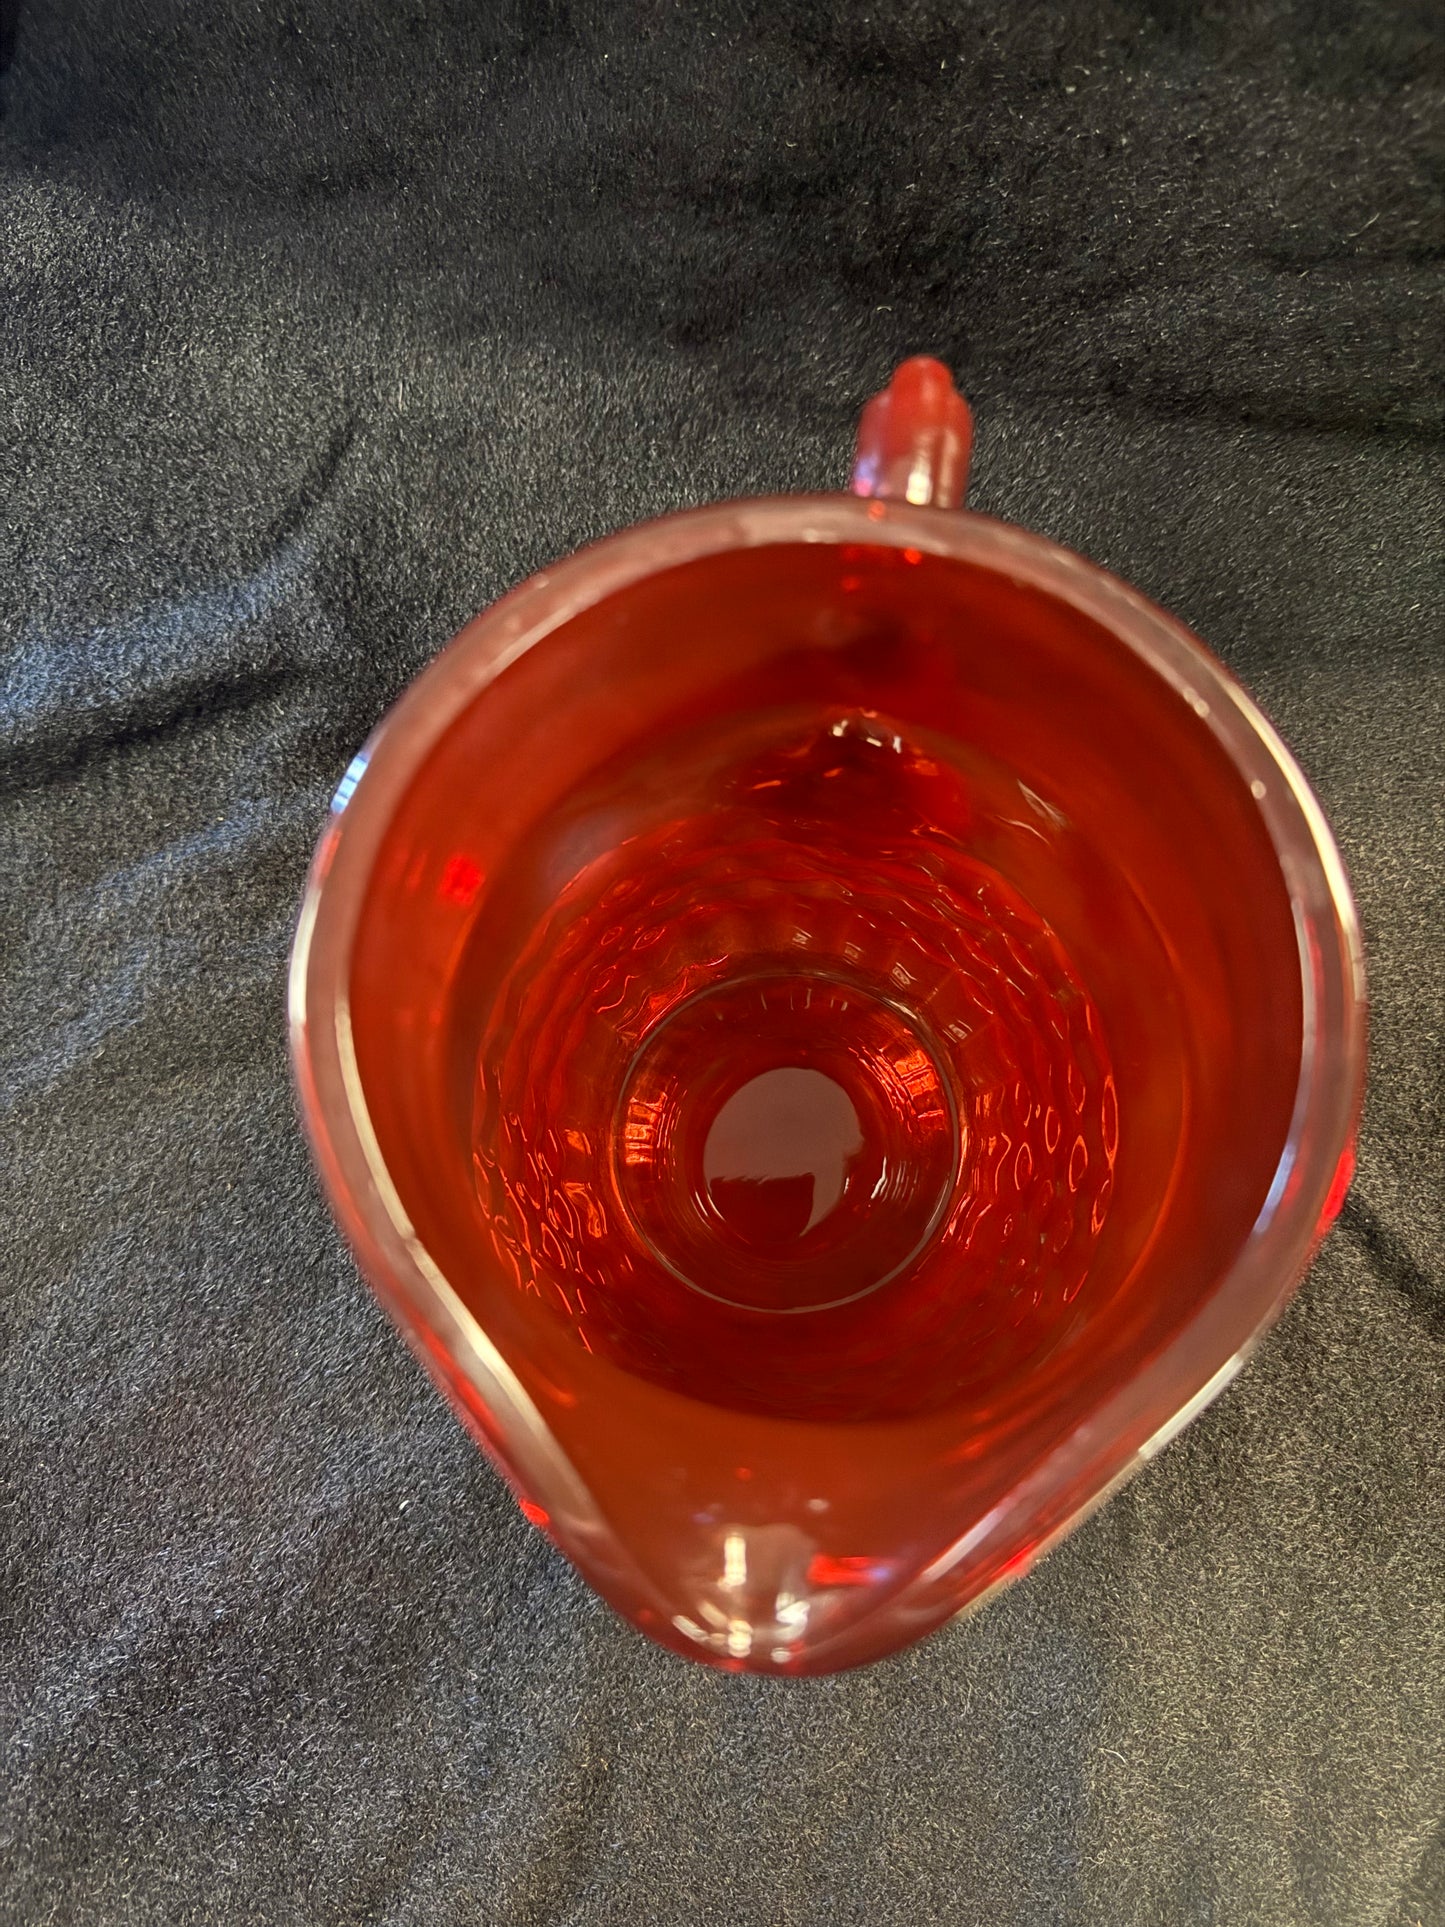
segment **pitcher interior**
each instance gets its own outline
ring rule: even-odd
[[[1284,1144],[1298,1069],[1301,977],[1289,902],[1254,801],[1190,701],[1065,605],[955,562],[890,548],[791,545],[715,555],[647,580],[576,618],[508,668],[437,748],[397,820],[368,903],[351,986],[355,1044],[378,1138],[407,1207],[463,1296],[552,1321],[581,1349],[699,1400],[792,1418],[865,1419],[1013,1398],[1059,1356],[1128,1331],[1135,1348],[1157,1343],[1208,1290],[1261,1211]]]

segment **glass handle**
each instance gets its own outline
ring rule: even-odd
[[[861,496],[946,508],[963,505],[972,443],[972,414],[966,401],[956,390],[948,368],[932,357],[916,356],[900,364],[888,386],[865,405],[859,423],[851,482],[852,492]]]

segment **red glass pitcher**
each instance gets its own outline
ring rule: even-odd
[[[852,493],[729,502],[628,530],[542,572],[470,624],[400,700],[349,769],[316,854],[293,953],[290,1033],[303,1113],[332,1206],[381,1300],[537,1523],[620,1612],[673,1650],[731,1669],[823,1673],[895,1650],[1018,1574],[1218,1393],[1284,1303],[1348,1185],[1364,1058],[1364,992],[1356,914],[1322,812],[1271,726],[1199,641],[1132,590],[1038,536],[963,510],[970,416],[939,363],[916,359],[863,412]]]

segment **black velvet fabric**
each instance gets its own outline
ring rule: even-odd
[[[1421,1923],[1445,1919],[1445,1228],[1444,653],[1439,621],[1440,20],[1435,4],[1108,0],[1074,6],[473,0],[30,0],[0,87],[0,1558],[0,1919],[17,1925],[378,1922],[441,1927],[956,1927],[960,1923]],[[905,352],[950,360],[979,415],[973,500],[1091,554],[1185,617],[1246,678],[1297,750],[1337,827],[1366,920],[1373,1002],[1373,1073],[1354,1193],[1296,1302],[1232,1391],[1105,1511],[982,1614],[869,1671],[803,1685],[725,1678],[658,1652],[613,1617],[519,1515],[372,1305],[319,1199],[292,1110],[282,1032],[285,957],[306,861],[331,788],[378,713],[469,614],[548,559],[633,518],[711,497],[840,482],[857,408]]]

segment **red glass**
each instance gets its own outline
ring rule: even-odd
[[[616,1607],[662,1644],[725,1667],[827,1672],[896,1649],[1019,1572],[1224,1386],[1287,1297],[1344,1189],[1365,1053],[1363,983],[1354,908],[1322,814],[1278,738],[1219,664],[1168,615],[1041,537],[959,510],[972,427],[942,368],[917,361],[863,415],[853,495],[727,503],[626,532],[538,576],[470,625],[403,698],[347,773],[317,853],[292,960],[292,1042],[302,1107],[333,1205],[380,1297],[537,1522]]]

